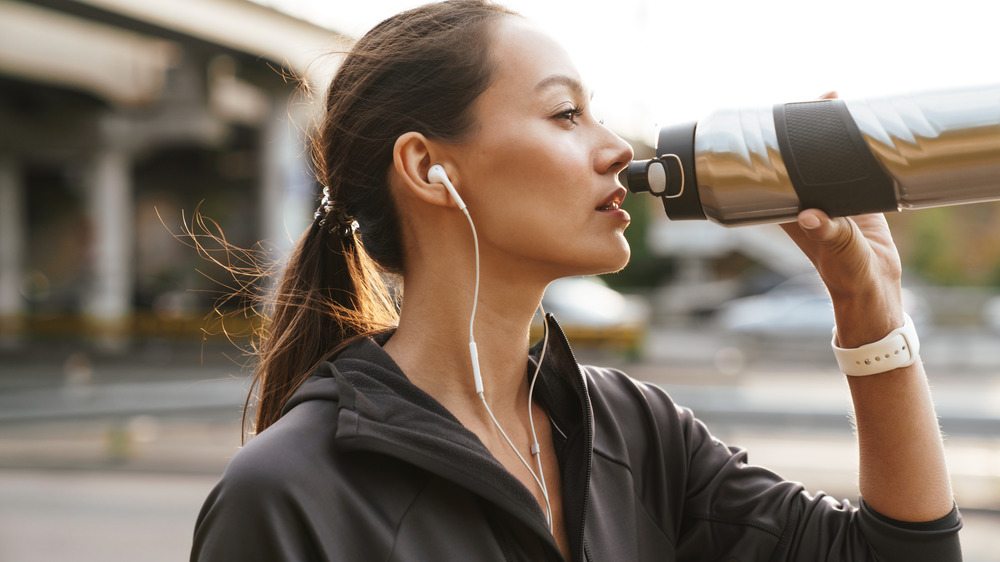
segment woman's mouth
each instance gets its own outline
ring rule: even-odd
[[[626,193],[625,188],[619,188],[612,193],[603,203],[603,204],[596,208],[597,211],[618,211],[625,197]]]

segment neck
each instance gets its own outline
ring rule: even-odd
[[[456,268],[449,264],[437,269],[419,268],[417,274],[407,276],[398,329],[385,348],[414,384],[430,394],[461,419],[477,419],[492,426],[476,392],[469,346],[469,324],[474,298],[474,265]],[[525,371],[528,356],[530,324],[545,288],[545,283],[519,280],[490,271],[484,262],[475,316],[474,331],[485,398],[498,417],[520,416],[526,412],[528,386]]]
[[[550,496],[542,491],[547,487],[532,467],[537,462],[547,462],[547,471],[558,475],[558,468],[546,423],[536,440],[531,417],[544,419],[544,411],[529,401],[529,382],[525,372],[528,357],[530,324],[552,273],[497,252],[485,251],[479,257],[480,273],[477,287],[475,244],[464,236],[441,236],[441,232],[456,232],[453,217],[440,217],[433,232],[413,231],[414,240],[426,239],[424,244],[414,243],[408,247],[403,298],[398,328],[384,347],[386,351],[414,384],[436,399],[481,440],[495,458],[533,491],[538,501],[550,515]],[[473,332],[483,387],[482,394],[477,393],[470,347],[470,320],[474,316]],[[556,476],[554,510],[559,522],[558,480]],[[543,442],[545,453],[533,458],[532,449]]]

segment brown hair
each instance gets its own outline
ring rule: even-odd
[[[419,7],[383,21],[359,40],[345,57],[326,94],[325,114],[313,139],[313,159],[319,179],[329,189],[329,202],[297,243],[270,302],[270,312],[256,348],[257,367],[244,412],[244,424],[256,393],[256,422],[250,433],[263,431],[280,417],[283,405],[316,367],[356,338],[392,327],[397,322],[397,309],[384,280],[384,274],[401,274],[404,260],[398,213],[387,183],[395,140],[411,130],[445,142],[460,142],[473,131],[472,103],[488,87],[492,72],[487,50],[493,21],[515,13],[486,0],[453,0]],[[346,226],[356,219],[358,232]]]

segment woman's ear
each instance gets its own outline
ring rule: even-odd
[[[414,132],[406,132],[396,140],[393,151],[394,168],[407,192],[430,204],[445,206],[455,206],[454,202],[443,184],[428,181],[428,171],[432,165],[442,163],[435,160],[436,152],[439,152],[439,147],[434,146],[433,142],[420,133]]]

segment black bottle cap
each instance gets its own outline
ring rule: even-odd
[[[624,173],[620,177],[622,182],[629,191],[636,193],[649,192],[650,188],[646,174],[647,166],[651,160],[634,160],[629,163]]]
[[[679,190],[672,187],[662,198],[665,211],[668,217],[673,220],[702,220],[706,219],[699,197],[695,167],[695,139],[696,121],[662,128],[659,134],[656,151],[657,156],[663,163],[672,179],[679,174],[683,176],[683,188]]]

